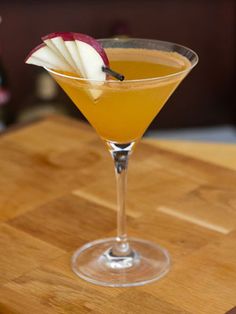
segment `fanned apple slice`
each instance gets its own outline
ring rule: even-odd
[[[81,60],[79,56],[79,55],[78,51],[77,46],[74,40],[67,40],[66,39],[65,44],[75,64],[77,69],[77,73],[82,77],[85,77]]]
[[[52,69],[61,70],[69,72],[71,72],[71,68],[68,64],[68,63],[64,61],[64,59],[60,57],[44,43],[42,43],[32,50],[26,58],[25,61],[26,63],[31,64],[39,65],[34,62],[40,59],[40,66],[45,66],[50,65],[51,70]],[[44,65],[41,64],[45,63],[44,64]]]
[[[90,45],[81,41],[77,40],[76,39],[76,44],[78,52],[80,59],[81,66],[80,70],[83,75],[83,78],[96,80],[96,82],[92,85],[97,85],[97,88],[89,88],[88,91],[93,100],[98,100],[102,94],[102,91],[100,86],[104,84],[104,82],[106,79],[106,73],[102,72],[102,68],[104,65],[102,58],[96,52]]]
[[[105,66],[109,66],[109,62],[105,52],[101,45],[98,42],[98,41],[91,37],[80,33],[74,33],[73,36],[75,40],[78,50],[80,59],[82,66],[82,72],[84,73],[84,77],[88,79],[104,82],[106,79],[106,73],[101,69]]]
[[[96,81],[97,82],[93,84],[99,86],[96,88],[90,88],[89,91],[93,99],[96,100],[102,95],[102,91],[99,87],[103,84],[106,79],[107,75],[102,69],[105,65],[105,67],[109,66],[109,62],[105,52],[101,45],[93,38],[87,35],[79,33],[73,33],[73,37],[74,37],[80,59],[81,65],[81,70],[84,78]]]
[[[55,52],[56,52],[64,58],[65,62],[67,62],[70,67],[71,67],[71,71],[69,72],[77,72],[77,67],[72,58],[71,57],[70,53],[67,48],[64,41],[63,34],[68,34],[70,33],[65,33],[55,32],[57,33],[52,33],[43,37],[42,38],[45,44]]]

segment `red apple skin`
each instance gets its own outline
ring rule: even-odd
[[[46,46],[46,44],[44,43],[42,43],[38,45],[33,49],[32,49],[25,59],[24,61],[26,64],[27,61],[34,53],[35,52],[40,49]]]
[[[70,32],[56,32],[43,36],[42,39],[43,41],[49,39],[55,38],[56,37],[60,37],[65,41],[72,41],[77,40],[86,43],[94,48],[101,57],[102,58],[105,65],[105,66],[109,67],[109,61],[107,56],[103,48],[99,42],[91,36],[80,33]]]
[[[51,39],[58,37],[63,37],[61,38],[65,41],[74,41],[73,33],[71,32],[55,32],[51,33],[42,37],[41,39],[44,41],[44,40]]]

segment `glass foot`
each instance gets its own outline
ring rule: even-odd
[[[72,258],[72,269],[78,276],[92,283],[99,285],[117,287],[126,287],[143,285],[150,282],[157,280],[164,276],[170,270],[170,258],[169,254],[165,249],[154,243],[144,240],[133,238],[128,238],[129,244],[132,249],[128,255],[119,257],[112,254],[112,247],[115,247],[116,238],[108,238],[91,242],[78,249],[74,254]]]

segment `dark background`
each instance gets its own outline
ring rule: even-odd
[[[236,120],[235,99],[236,45],[236,0],[199,0],[125,1],[121,0],[117,1],[107,0],[88,1],[74,0],[22,1],[0,0],[0,14],[4,20],[0,28],[0,41],[2,45],[2,56],[9,78],[12,94],[11,106],[15,115],[24,104],[25,100],[34,88],[35,67],[24,64],[24,59],[29,51],[40,42],[41,36],[54,31],[72,31],[86,33],[97,38],[109,37],[119,34],[125,34],[133,37],[150,38],[176,42],[192,48],[199,54],[200,62],[175,93],[154,122],[152,127],[167,128],[227,124],[235,124]]]

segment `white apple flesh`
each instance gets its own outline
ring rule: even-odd
[[[50,69],[53,69],[53,66],[55,70],[60,70],[60,66],[56,68],[55,69],[55,65],[53,65],[47,62],[37,58],[38,57],[31,56],[27,61],[26,63],[29,64],[38,65],[36,66],[46,67]]]
[[[32,50],[25,60],[25,63],[38,65],[39,64],[35,64],[35,60],[40,60],[42,65],[43,61],[45,63],[43,66],[51,65],[50,66],[51,69],[62,70],[70,72],[71,71],[71,67],[65,62],[63,58],[59,57],[56,53],[43,43]]]
[[[76,66],[76,71],[81,77],[85,77],[85,74],[84,74],[82,62],[78,52],[77,46],[74,40],[68,40],[64,42]]]
[[[42,41],[51,49],[51,50],[55,52],[55,53],[60,55],[60,52],[59,51],[51,41],[50,39],[46,39]]]

